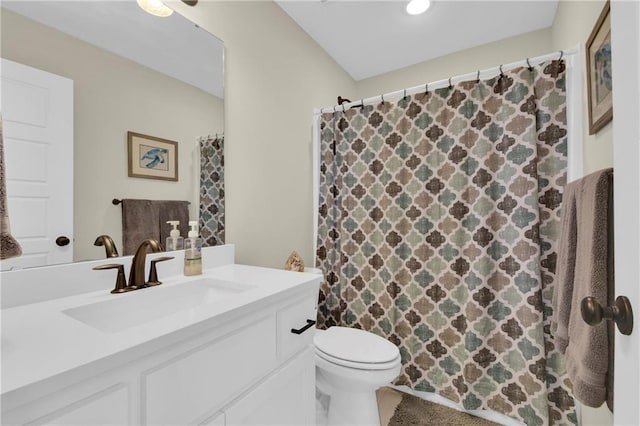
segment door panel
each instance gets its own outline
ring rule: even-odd
[[[640,4],[637,2],[611,1],[613,91],[613,103],[614,117],[613,124],[615,188],[614,192],[615,254],[615,276],[616,296],[623,295],[629,298],[634,312],[635,320],[634,330],[630,336],[623,335],[616,331],[615,344],[614,424],[619,425],[640,425],[640,341],[639,337],[640,327],[640,295],[639,291],[640,263],[640,114]]]
[[[55,244],[57,236],[67,236],[73,243],[73,82],[68,79],[7,60],[2,59],[1,92],[8,206],[12,235],[22,244],[23,256],[2,261],[1,270],[14,268],[49,265],[73,261],[72,243],[62,247]]]

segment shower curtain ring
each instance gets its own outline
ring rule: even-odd
[[[533,67],[531,66],[529,58],[526,58],[526,61],[528,68],[529,71],[533,71]]]
[[[427,82],[425,85],[425,95],[428,95],[429,94],[429,90],[428,88],[429,84]]]
[[[449,77],[448,81],[449,85],[448,84],[448,89],[452,89],[452,81],[451,83],[452,77]]]
[[[478,70],[477,73],[476,83],[479,83],[480,81],[480,70]]]
[[[383,104],[385,103],[384,99],[384,95],[383,94],[379,95],[381,96],[381,103]]]
[[[502,68],[503,66],[502,64],[499,66],[500,76],[503,77],[504,75]]]
[[[563,50],[560,50],[560,56],[558,60],[561,61],[562,61],[563,57]]]

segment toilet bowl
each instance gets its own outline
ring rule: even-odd
[[[401,368],[400,355],[398,348],[387,340],[372,333],[357,329],[335,326],[324,331],[318,330],[314,337],[314,345],[316,365],[316,386],[321,393],[329,396],[328,419],[327,426],[366,425],[380,425],[378,408],[375,390],[397,378]]]

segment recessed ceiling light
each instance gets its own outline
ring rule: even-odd
[[[155,16],[166,17],[170,16],[174,11],[168,7],[160,0],[137,0],[137,4],[145,11]]]
[[[423,13],[429,8],[431,3],[430,0],[410,0],[406,7],[406,11],[411,15],[418,15]]]

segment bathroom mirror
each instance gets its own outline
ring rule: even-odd
[[[141,10],[134,0],[121,1],[2,1],[1,52],[2,58],[73,80],[73,158],[59,168],[73,168],[73,187],[54,189],[73,193],[73,262],[104,258],[106,249],[94,245],[95,238],[105,233],[111,236],[122,255],[122,206],[111,203],[113,199],[133,198],[167,200],[185,200],[190,202],[190,219],[195,220],[198,215],[199,191],[199,138],[223,134],[223,42],[175,12],[167,18],[153,16]],[[173,181],[129,177],[127,167],[127,131],[178,142],[178,181]],[[18,267],[42,266],[36,261],[25,256]],[[11,223],[14,236],[20,241],[22,231]]]

